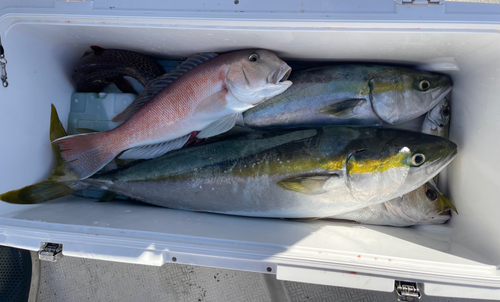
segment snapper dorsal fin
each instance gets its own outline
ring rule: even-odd
[[[186,72],[207,61],[218,56],[216,53],[208,53],[194,56],[188,58],[171,71],[151,81],[131,104],[121,113],[116,116],[111,120],[114,122],[124,122],[130,118],[136,112],[148,101],[158,93]]]

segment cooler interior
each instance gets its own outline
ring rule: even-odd
[[[289,29],[277,26],[240,27],[234,22],[218,27],[190,26],[185,23],[176,26],[135,22],[131,24],[114,24],[111,18],[105,22],[90,22],[72,19],[44,22],[43,18],[17,17],[15,22],[7,18],[2,19],[1,39],[8,62],[9,88],[0,88],[0,193],[44,180],[49,174],[54,163],[49,138],[50,103],[54,104],[66,127],[73,89],[71,71],[83,53],[90,45],[139,51],[159,59],[181,59],[194,53],[214,51],[219,52],[248,48],[264,48],[274,51],[285,60],[378,62],[423,65],[445,70],[453,79],[450,139],[459,145],[459,153],[440,178],[440,185],[456,205],[459,212],[445,225],[404,228],[370,226],[346,222],[311,221],[307,222],[249,218],[188,212],[123,201],[99,203],[94,200],[71,196],[37,205],[14,205],[0,202],[0,226],[3,231],[0,243],[35,250],[45,241],[56,241],[64,244],[64,253],[75,256],[153,265],[160,265],[175,258],[178,262],[256,271],[274,273],[278,265],[301,266],[359,272],[380,276],[398,276],[419,280],[450,281],[500,287],[500,276],[497,266],[500,262],[500,160],[500,101],[500,37],[498,25],[478,26],[441,25],[437,27],[410,25],[387,25],[383,28],[370,24],[362,24],[314,29]]]

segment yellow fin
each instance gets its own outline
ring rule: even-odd
[[[356,99],[350,99],[335,103],[320,109],[316,112],[324,114],[331,115],[341,118],[350,118],[356,116],[355,108],[358,106],[363,105],[367,100],[363,98],[358,98]]]
[[[67,136],[67,134],[58,116],[58,114],[54,105],[52,103],[51,105],[51,109],[50,128],[50,138],[51,142],[59,138]]]
[[[45,181],[16,190],[10,191],[0,195],[0,200],[10,203],[17,204],[36,204],[68,195],[73,193],[74,191],[69,185],[72,181],[76,180],[76,176],[71,174],[67,173],[66,164],[60,155],[61,151],[57,144],[52,144],[52,148],[56,158],[55,166],[49,178]],[[54,105],[51,105],[50,132],[50,137],[51,141],[66,136],[66,132],[60,121]]]
[[[293,177],[282,180],[276,184],[284,189],[285,189],[305,194],[312,195],[318,195],[327,192],[326,185],[327,187],[327,182],[340,179],[340,175],[336,174],[321,175],[315,174],[307,175]]]

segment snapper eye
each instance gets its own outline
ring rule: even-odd
[[[258,54],[254,53],[252,54],[250,54],[248,58],[249,61],[254,62],[258,61],[260,58],[260,56]]]
[[[425,156],[423,154],[417,153],[412,156],[411,161],[412,165],[417,166],[418,166],[422,165],[425,161]]]
[[[438,196],[436,192],[434,190],[428,189],[426,191],[426,195],[430,200],[434,201],[436,200]]]
[[[429,89],[431,85],[430,86],[430,82],[426,80],[422,80],[419,84],[419,88],[423,91],[425,91]]]

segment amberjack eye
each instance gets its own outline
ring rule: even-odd
[[[449,107],[445,107],[443,110],[443,116],[447,117],[448,116],[450,115],[450,109]]]
[[[428,189],[427,188],[426,195],[431,201],[435,201],[437,198],[437,194],[434,190]]]
[[[414,155],[413,154],[411,161],[411,162],[414,166],[418,166],[422,165],[425,161],[425,156],[422,154],[418,153]]]
[[[423,91],[425,91],[429,89],[431,85],[430,86],[430,82],[426,80],[422,80],[419,84],[419,88]]]

